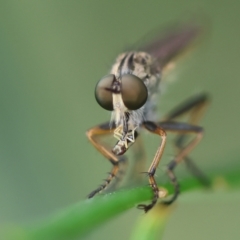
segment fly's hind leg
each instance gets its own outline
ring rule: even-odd
[[[167,173],[174,187],[174,193],[170,200],[165,201],[166,205],[171,203],[176,199],[179,194],[180,190],[180,187],[174,172],[175,167],[184,159],[187,157],[187,156],[199,142],[201,139],[203,135],[203,130],[201,127],[188,124],[188,123],[173,122],[169,121],[170,122],[162,122],[158,124],[162,128],[167,132],[171,132],[176,133],[181,135],[188,134],[194,134],[195,136],[186,146],[181,148],[178,153],[175,157],[167,166]]]
[[[205,93],[203,93],[192,97],[188,99],[178,106],[171,111],[166,115],[162,121],[171,121],[176,119],[182,116],[187,114],[189,115],[189,119],[188,122],[193,125],[196,125],[199,121],[203,115],[209,102],[209,96]]]
[[[196,126],[203,115],[206,108],[209,102],[209,98],[207,94],[200,94],[189,99],[169,113],[165,119],[159,124],[167,131],[172,131],[179,134],[178,135],[175,141],[175,145],[179,153],[178,153],[177,157],[170,162],[167,167],[167,172],[175,188],[175,192],[172,198],[168,203],[173,202],[177,197],[179,193],[179,185],[177,181],[176,177],[174,173],[174,170],[178,163],[184,159],[186,165],[192,174],[197,177],[197,178],[203,185],[208,186],[210,185],[210,181],[208,179],[197,167],[188,156],[188,154],[192,149],[191,145],[194,143],[195,145],[199,142],[201,138],[203,133],[203,129]],[[182,116],[189,114],[188,125],[181,123],[175,123],[173,125],[172,121]],[[191,142],[186,144],[187,137],[190,135],[187,133],[193,133],[197,134],[196,139]],[[188,129],[183,130],[187,127]]]
[[[188,115],[189,117],[187,120],[188,123],[192,125],[197,125],[204,114],[204,113],[209,102],[209,96],[205,93],[191,97],[168,113],[168,115],[160,122],[174,121],[180,117],[186,115],[184,116]],[[183,134],[179,134],[176,139],[175,142],[175,146],[178,148],[183,148],[187,135]]]
[[[109,122],[108,122],[92,128],[88,130],[86,134],[88,138],[95,148],[105,157],[110,161],[113,166],[111,171],[110,171],[108,176],[105,180],[103,184],[93,191],[88,195],[88,198],[91,198],[96,194],[100,192],[105,189],[111,183],[113,179],[118,177],[119,170],[120,168],[119,164],[122,163],[123,166],[125,162],[126,164],[126,158],[123,156],[117,156],[109,149],[105,146],[101,144],[98,138],[109,134],[115,129],[114,126],[111,129]]]

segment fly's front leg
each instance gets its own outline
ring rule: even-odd
[[[151,203],[148,205],[143,204],[139,204],[137,208],[142,209],[146,212],[150,210],[156,203],[160,195],[165,196],[165,191],[160,191],[162,190],[158,188],[155,178],[154,179],[155,172],[162,156],[166,142],[166,132],[160,127],[156,124],[152,122],[144,122],[143,124],[143,128],[144,127],[149,131],[160,136],[162,140],[160,145],[155,155],[151,165],[149,168],[148,173],[149,181],[150,185],[153,190],[154,196]]]
[[[111,129],[109,123],[105,123],[98,126],[94,127],[87,131],[86,135],[95,148],[104,156],[110,161],[113,166],[113,167],[104,183],[97,188],[88,195],[88,198],[92,198],[93,196],[106,188],[117,175],[119,171],[119,162],[123,162],[127,159],[123,156],[117,156],[110,150],[101,144],[97,138],[98,137],[110,134],[114,129],[115,128]]]

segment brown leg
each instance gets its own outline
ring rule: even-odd
[[[137,208],[142,209],[146,212],[150,210],[156,203],[159,197],[160,190],[157,185],[156,181],[154,177],[155,172],[158,165],[162,156],[166,142],[166,132],[160,127],[156,124],[152,122],[144,122],[143,124],[143,128],[144,127],[149,131],[160,136],[162,140],[160,145],[155,155],[151,165],[149,168],[148,172],[149,180],[150,185],[153,190],[154,196],[151,203],[148,205],[143,204],[139,204]]]
[[[165,122],[159,123],[159,126],[165,130],[165,131],[180,134],[180,136],[182,136],[186,134],[193,134],[196,136],[184,147],[180,148],[178,153],[174,159],[167,165],[167,172],[170,179],[174,187],[174,193],[171,199],[167,201],[164,203],[169,204],[173,202],[177,197],[180,191],[179,183],[178,182],[174,173],[175,168],[181,161],[187,157],[187,156],[199,142],[201,139],[203,135],[203,130],[201,127],[188,124],[189,123],[184,123],[172,122],[168,121],[170,122]]]
[[[166,141],[166,130],[175,133],[182,134],[191,134],[189,133],[195,134],[195,138],[190,141],[186,147],[182,148],[175,158],[168,164],[167,168],[167,172],[175,190],[173,197],[168,201],[164,203],[172,203],[177,197],[179,193],[179,185],[175,176],[173,170],[177,164],[181,162],[181,160],[185,158],[190,151],[198,144],[202,137],[202,127],[195,126],[185,123],[169,122],[165,122],[157,124],[152,122],[144,122],[143,125],[147,130],[153,133],[161,136],[162,140],[161,144],[156,153],[148,172],[150,186],[152,187],[154,194],[152,201],[149,205],[142,204],[138,205],[138,209],[142,209],[146,212],[150,210],[156,203],[159,197],[159,189],[155,180],[154,175],[163,153]]]
[[[209,96],[205,93],[204,93],[192,97],[188,99],[173,110],[169,112],[169,113],[164,119],[164,121],[170,121],[175,120],[185,115],[185,116],[189,116],[187,122],[192,125],[197,125],[204,114],[207,107],[209,103]],[[193,162],[188,156],[185,156],[184,161],[185,162],[188,169],[204,186],[209,187],[210,183],[209,179],[207,177]],[[178,151],[179,151],[183,148],[184,148],[185,143],[188,136],[187,134],[178,134],[175,141],[175,146],[176,146]]]
[[[147,205],[141,204],[137,207],[142,209],[146,212],[152,208],[155,204],[159,196],[159,190],[155,181],[154,176],[157,167],[161,158],[163,152],[166,139],[166,135],[165,131],[174,132],[172,133],[178,134],[175,144],[178,150],[178,154],[176,156],[167,166],[167,172],[170,179],[173,185],[175,190],[173,195],[170,200],[165,202],[167,204],[172,203],[177,197],[180,191],[180,187],[173,171],[177,165],[179,163],[184,159],[193,174],[197,176],[200,181],[207,185],[209,182],[205,176],[200,172],[187,156],[198,143],[201,139],[203,134],[203,128],[196,126],[203,114],[209,101],[207,94],[203,94],[196,96],[189,99],[187,101],[180,105],[172,111],[165,117],[163,122],[157,124],[150,122],[144,122],[143,126],[148,130],[153,133],[160,135],[162,138],[162,143],[158,149],[153,161],[148,171],[149,181],[154,193],[154,196],[151,204]],[[172,120],[188,114],[189,116],[188,123],[181,123],[173,122]],[[185,147],[183,143],[184,143],[187,135],[194,134],[195,136]]]
[[[98,126],[94,127],[87,131],[86,135],[95,148],[112,163],[113,167],[107,178],[103,184],[88,195],[88,198],[92,198],[93,196],[106,188],[117,174],[119,170],[119,163],[126,160],[127,159],[123,156],[117,156],[111,152],[111,150],[101,144],[97,138],[106,135],[110,134],[115,128],[113,126],[112,130],[109,123],[105,123]]]
[[[206,93],[202,93],[204,94],[197,95],[188,99],[173,110],[169,112],[169,114],[162,121],[166,122],[175,120],[179,118],[180,117],[188,115],[190,117],[186,120],[189,124],[197,126],[205,111],[209,103],[209,97]],[[194,175],[198,177],[199,179],[203,179],[203,177],[200,172],[197,168],[192,162],[191,164],[191,160],[189,157],[185,157],[185,161],[188,167]],[[184,143],[188,135],[184,134],[179,134],[176,139],[175,142],[175,146],[177,147],[177,151],[184,147]]]

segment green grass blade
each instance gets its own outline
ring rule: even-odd
[[[147,186],[143,187],[137,187],[130,189],[117,191],[113,193],[95,197],[94,199],[86,200],[69,207],[55,215],[48,218],[34,225],[20,228],[21,227],[14,227],[7,231],[7,232],[2,239],[11,240],[43,240],[62,240],[66,239],[69,240],[74,238],[77,236],[86,236],[87,233],[93,231],[94,229],[110,219],[131,208],[142,202],[151,200],[152,196],[151,189]],[[222,188],[235,187],[240,185],[240,168],[235,166],[233,169],[231,165],[231,169],[224,168],[221,172],[221,174],[214,173],[210,174],[210,178],[213,188],[218,187]],[[186,178],[181,180],[181,194],[191,190],[204,188],[195,178]],[[172,191],[172,187],[169,183],[165,185],[161,186],[167,189],[170,194]],[[146,215],[154,214],[155,209]],[[162,224],[159,225],[164,226],[164,219],[162,219]],[[163,218],[167,214],[162,214]],[[148,231],[150,232],[154,233],[154,231]],[[147,234],[147,228],[145,232]],[[150,229],[150,224],[148,228]]]

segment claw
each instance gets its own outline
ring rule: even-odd
[[[136,207],[139,208],[137,209],[144,210],[145,214],[146,213],[153,207],[150,203],[150,205],[140,204]]]

